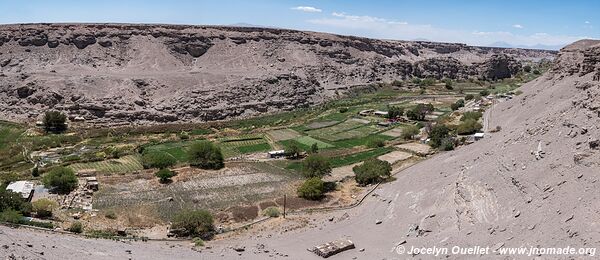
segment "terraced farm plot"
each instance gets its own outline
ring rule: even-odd
[[[332,145],[327,143],[313,138],[309,136],[303,136],[293,139],[304,146],[310,147],[314,144],[317,144],[317,147],[320,149],[330,148],[334,146]]]
[[[343,139],[335,137],[342,132],[349,131],[353,129],[365,126],[366,125],[362,123],[354,120],[347,120],[343,122],[329,127],[320,128],[315,130],[305,131],[309,136],[316,137],[321,139],[333,141]]]
[[[68,166],[76,172],[85,169],[93,169],[100,173],[110,174],[127,173],[143,170],[140,157],[136,155],[129,155],[117,159],[113,159],[96,162],[84,163],[78,163]]]
[[[188,160],[187,155],[187,148],[195,142],[196,141],[186,141],[182,142],[175,142],[159,144],[147,147],[146,150],[151,151],[160,151],[165,152],[169,154],[181,162],[184,162]]]
[[[117,176],[99,180],[104,184],[94,196],[94,208],[102,209],[111,208],[128,208],[147,205],[155,206],[158,215],[165,219],[169,219],[175,213],[182,209],[210,209],[216,211],[234,206],[252,204],[267,199],[277,198],[285,194],[287,189],[297,181],[301,180],[301,176],[265,163],[231,163],[226,168],[216,171],[208,171],[192,168],[182,169],[174,179],[174,182],[168,185],[159,185],[154,176],[148,176],[138,175],[133,178]]]
[[[281,129],[277,130],[269,131],[268,133],[275,142],[293,139],[302,136],[301,134],[294,130],[290,129]]]
[[[246,139],[241,139],[237,140],[232,138],[222,140],[218,145],[221,147],[223,154],[225,158],[229,158],[241,155],[242,154],[260,152],[265,152],[271,150],[272,148],[268,142],[260,135],[257,136],[249,137]]]
[[[380,134],[388,136],[393,137],[400,137],[402,134],[402,129],[401,127],[397,127],[392,129],[391,129]]]
[[[306,128],[311,129],[316,129],[323,128],[327,127],[332,126],[339,123],[339,121],[316,121],[318,122],[313,122],[307,125],[306,124]]]

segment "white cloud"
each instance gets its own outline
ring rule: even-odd
[[[319,27],[319,30],[323,30],[335,33],[358,35],[368,37],[390,39],[410,40],[415,39],[427,39],[432,41],[447,42],[459,42],[474,45],[486,45],[497,42],[505,42],[512,45],[531,46],[542,44],[543,45],[565,45],[584,38],[579,36],[557,35],[553,35],[546,33],[522,34],[503,31],[477,31],[457,30],[435,27],[431,25],[421,24],[411,24],[379,17],[354,15],[338,12],[334,12],[328,17],[308,20],[308,22]]]
[[[290,9],[304,12],[313,13],[321,13],[322,11],[323,10],[310,6],[297,6]]]
[[[519,29],[523,29],[524,27],[522,25],[518,24],[514,24],[512,27]]]
[[[588,21],[583,22],[586,24],[590,24],[590,22]]]

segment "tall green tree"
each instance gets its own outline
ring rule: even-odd
[[[304,175],[308,178],[317,177],[321,177],[330,173],[332,169],[328,159],[326,157],[316,154],[311,154],[304,160],[303,165],[302,171]]]
[[[363,164],[352,167],[353,169],[357,183],[364,185],[376,183],[382,180],[384,180],[390,177],[392,168],[390,163],[386,161],[380,160],[376,158],[372,158],[367,160]]]
[[[204,169],[220,169],[224,167],[224,159],[220,148],[215,145],[211,142],[207,141],[202,141],[192,145],[189,149],[188,156],[190,165]]]
[[[73,170],[69,168],[63,167],[56,167],[47,173],[43,176],[42,181],[45,186],[49,187],[52,191],[63,194],[67,194],[76,188],[78,184],[78,180]]]
[[[67,129],[66,122],[66,115],[58,111],[47,111],[44,116],[43,120],[44,128],[47,132],[62,132],[66,130]]]

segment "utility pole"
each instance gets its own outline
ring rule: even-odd
[[[286,204],[287,200],[286,196],[287,198],[286,194],[284,194],[283,207],[283,217],[285,220],[286,216]]]

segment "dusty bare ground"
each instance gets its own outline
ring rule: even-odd
[[[428,145],[420,143],[412,142],[414,143],[408,143],[395,146],[397,147],[397,148],[409,151],[421,156],[427,155],[431,153],[432,151],[431,147]]]

